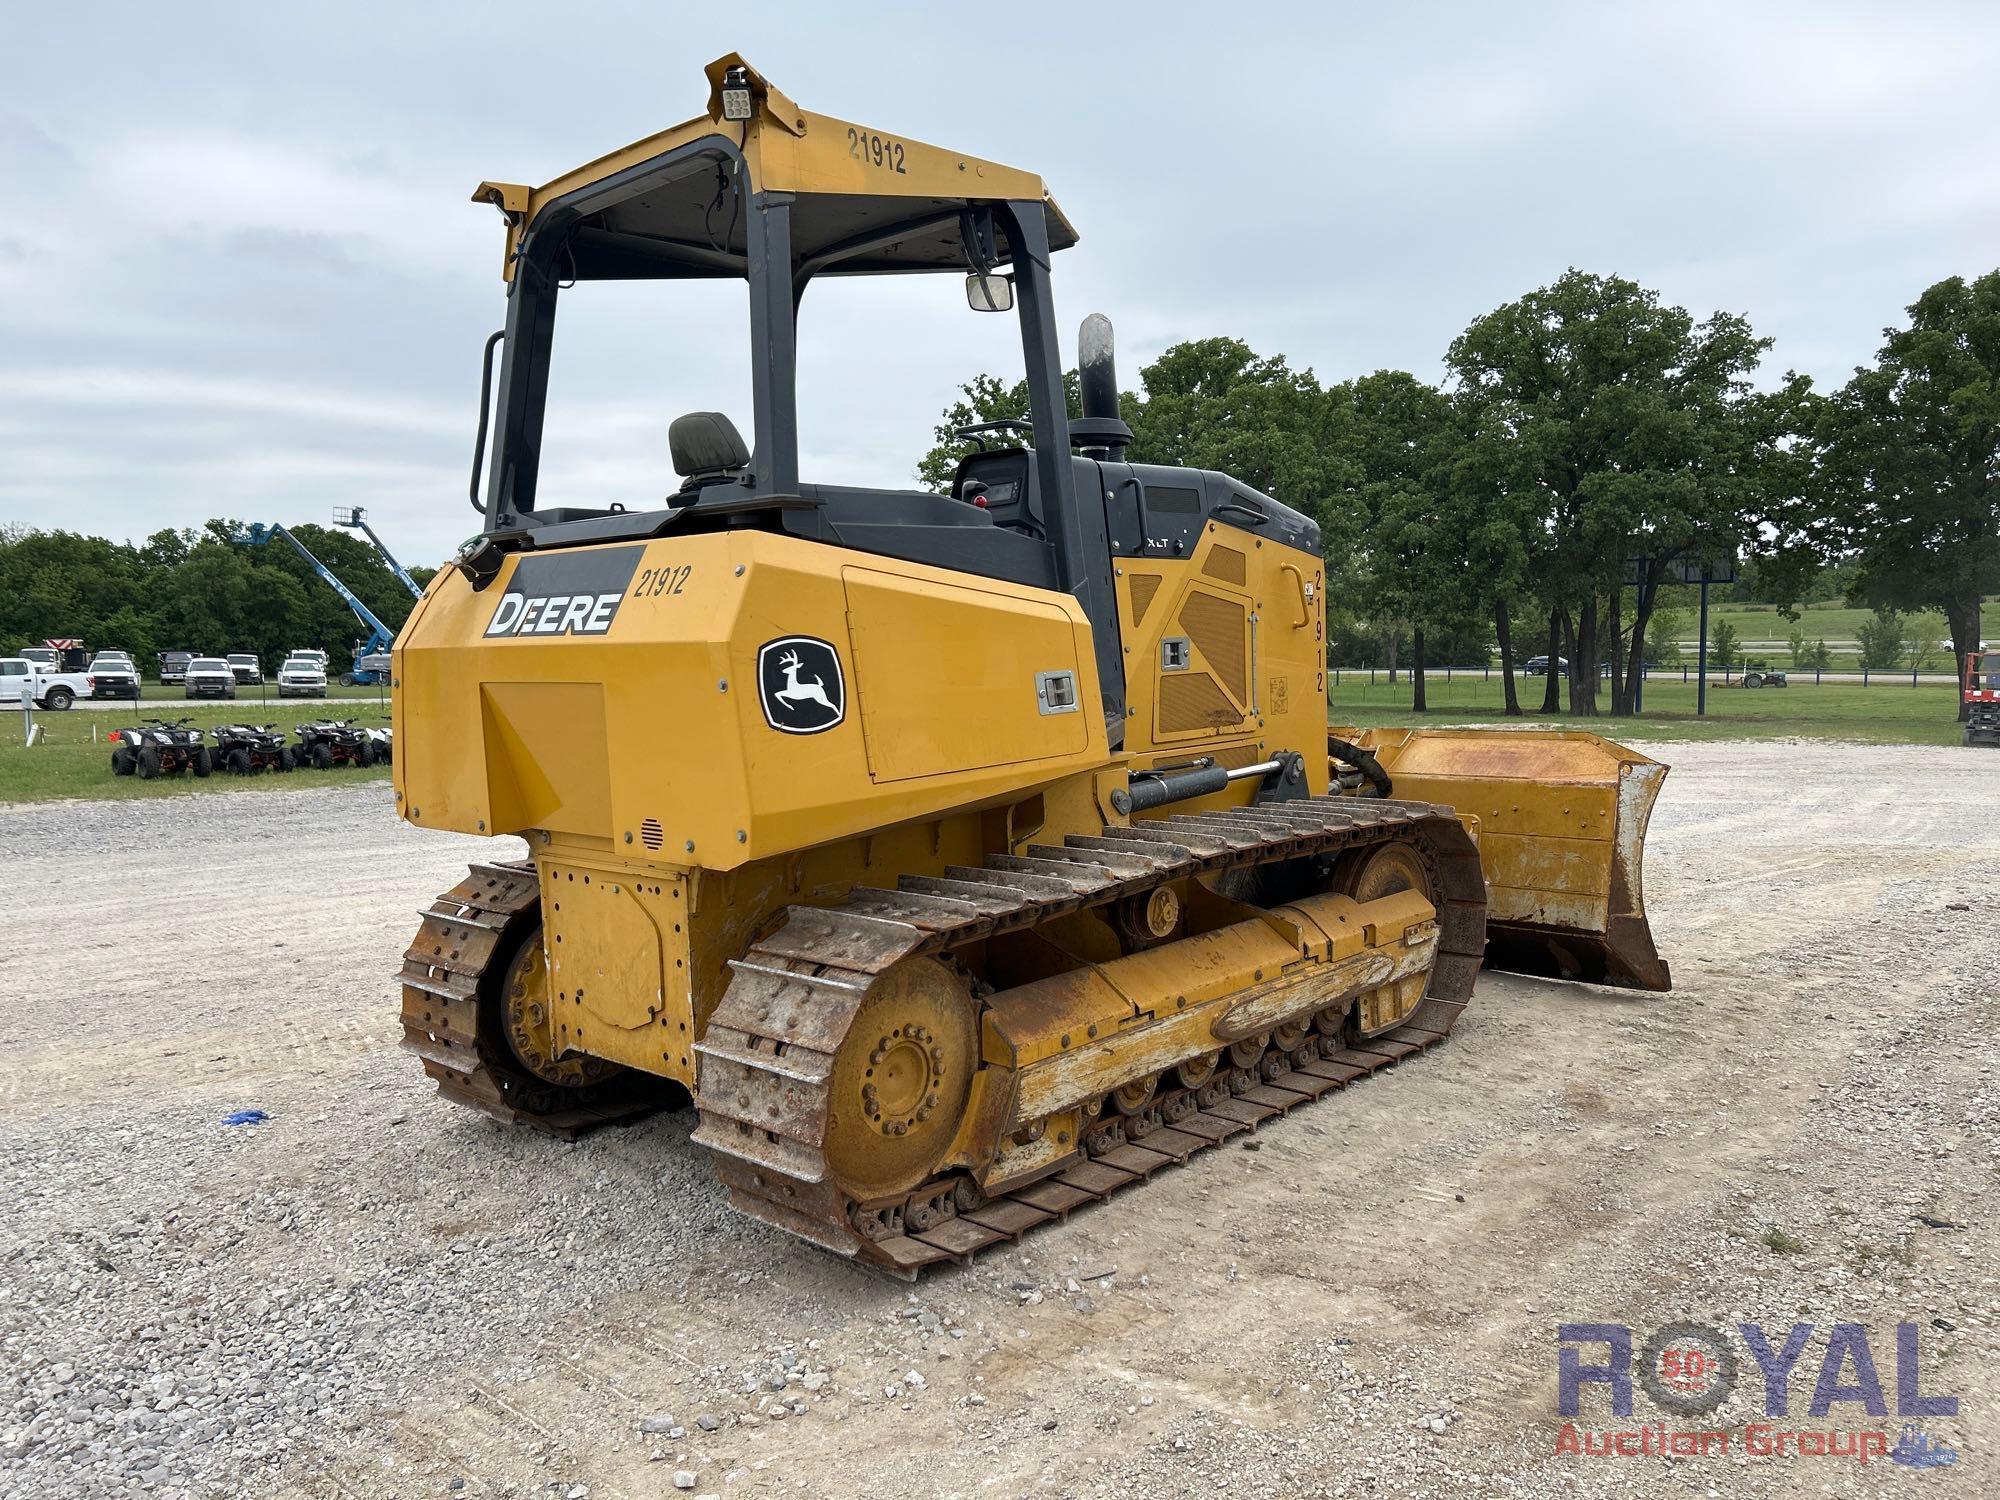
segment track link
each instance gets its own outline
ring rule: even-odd
[[[937,1261],[962,1260],[1151,1177],[1155,1172],[1444,1041],[1470,997],[1485,945],[1485,887],[1475,846],[1450,808],[1404,801],[1327,797],[1160,819],[987,859],[982,868],[950,867],[942,877],[904,876],[895,890],[857,888],[837,906],[789,908],[784,922],[741,960],[700,1041],[699,1125],[692,1139],[715,1154],[718,1174],[738,1209],[816,1243],[907,1277]],[[1440,946],[1424,997],[1405,1024],[1363,1042],[1315,1034],[1281,1051],[1276,1042],[1199,1088],[1162,1096],[1144,1120],[1097,1131],[1062,1169],[995,1199],[983,1198],[963,1173],[939,1178],[894,1204],[851,1202],[830,1175],[823,1153],[835,1056],[875,976],[905,957],[932,955],[1199,874],[1342,852],[1394,840],[1413,841],[1436,881]]]
[[[490,972],[505,966],[539,899],[539,882],[533,862],[472,864],[466,879],[422,911],[422,923],[402,965],[404,1047],[416,1053],[443,1096],[511,1125],[524,1125],[568,1140],[596,1127],[651,1112],[659,1103],[637,1078],[622,1078],[587,1089],[559,1089],[543,1085],[492,1055],[494,1040],[481,1041],[480,1011]]]

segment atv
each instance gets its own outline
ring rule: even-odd
[[[323,771],[337,764],[365,767],[372,765],[377,758],[375,744],[369,731],[350,720],[328,720],[303,723],[297,726],[298,745],[296,751],[299,760]]]
[[[373,747],[375,760],[379,763],[388,764],[393,761],[393,729],[386,725],[368,728],[363,731],[369,738]]]
[[[196,777],[207,777],[214,768],[214,757],[200,729],[192,727],[190,718],[173,721],[146,719],[138,726],[112,730],[107,737],[113,746],[111,761],[114,774],[153,779],[162,774],[192,770]]]
[[[298,764],[298,753],[285,740],[283,733],[276,725],[219,725],[210,732],[215,742],[215,753],[223,768],[237,775],[248,775],[255,771],[272,770],[291,771]]]

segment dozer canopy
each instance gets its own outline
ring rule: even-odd
[[[1125,718],[1105,510],[1087,455],[1127,429],[1101,423],[1080,435],[1069,421],[1051,283],[1051,255],[1078,238],[1036,174],[802,109],[733,52],[707,67],[708,111],[538,187],[487,181],[473,196],[498,207],[506,221],[507,324],[491,341],[470,498],[483,515],[486,542],[466,560],[476,587],[485,588],[507,553],[636,540],[748,525],[1076,596],[1099,628],[1096,648],[1108,722]],[[823,275],[965,273],[967,317],[999,312],[1016,322],[1029,409],[1005,426],[1019,472],[992,481],[983,500],[908,488],[801,482],[797,383],[800,317],[814,311],[808,288]],[[647,492],[628,490],[596,504],[544,470],[545,431],[559,307],[581,282],[740,280],[747,287],[748,409],[727,410],[720,392],[701,400],[702,412],[660,414],[660,453],[683,482]],[[661,340],[658,356],[686,375],[715,350]],[[1245,514],[1258,502],[1218,490],[1196,508]],[[1270,504],[1252,517],[1258,526],[1305,529],[1310,523]],[[494,437],[490,464],[484,454],[487,412]],[[496,391],[491,389],[495,348],[503,350]]]
[[[539,503],[538,493],[553,337],[561,292],[582,282],[737,278],[748,284],[751,411],[720,414],[723,425],[750,419],[743,463],[720,473],[683,473],[696,489],[729,488],[734,495],[703,494],[704,512],[723,501],[800,502],[796,377],[799,309],[812,280],[827,275],[964,272],[971,312],[1013,313],[1018,321],[1031,401],[1022,428],[1036,453],[1044,503],[1037,524],[1059,554],[1059,586],[1074,590],[1091,575],[1069,515],[1076,509],[1067,456],[1071,446],[1050,283],[1050,255],[1078,238],[1037,175],[801,109],[732,53],[708,66],[709,112],[587,164],[541,187],[483,182],[473,198],[498,206],[505,220],[508,303],[492,462],[482,501],[477,468],[472,495],[492,534],[537,530],[536,546],[600,540],[633,533],[630,501],[596,512]]]
[[[747,264],[746,227],[733,193],[793,195],[789,240],[801,282],[812,275],[923,271],[983,271],[1014,256],[1004,227],[967,217],[982,202],[1040,202],[1050,250],[1072,246],[1078,237],[1035,174],[802,109],[734,52],[706,67],[710,90],[708,112],[592,161],[538,188],[502,182],[482,182],[473,199],[498,205],[509,225],[503,275],[512,280],[523,235],[553,228],[565,234],[564,280],[744,276]]]

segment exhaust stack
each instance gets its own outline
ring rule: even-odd
[[[1121,418],[1112,323],[1105,315],[1092,313],[1082,322],[1078,342],[1078,364],[1081,393],[1082,417],[1070,423],[1071,440],[1084,456],[1102,461],[1120,461],[1132,440],[1132,431]]]

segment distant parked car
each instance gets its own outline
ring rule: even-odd
[[[323,661],[314,655],[294,654],[282,664],[278,675],[279,697],[300,696],[325,698],[327,694],[327,678]]]
[[[1533,676],[1544,676],[1548,674],[1550,658],[1546,655],[1539,655],[1529,659],[1523,668],[1524,675]],[[1569,673],[1569,665],[1566,658],[1557,657],[1559,675],[1567,677]]]
[[[263,680],[260,660],[256,655],[247,653],[237,653],[228,655],[226,660],[239,686],[261,684]]]
[[[28,661],[34,664],[37,671],[44,674],[56,674],[60,669],[60,657],[55,648],[44,646],[34,647],[22,647],[19,659]]]
[[[136,668],[123,653],[106,652],[98,655],[88,666],[87,673],[92,685],[91,698],[104,700],[127,699],[136,702],[140,697],[140,679]]]
[[[195,658],[189,662],[185,678],[185,691],[188,698],[211,697],[235,699],[237,685],[235,676],[226,660],[219,658]]]
[[[90,697],[93,681],[83,673],[47,673],[42,671],[39,662],[26,658],[0,658],[0,703],[18,705],[31,696],[36,706],[53,711],[67,711],[76,699]]]
[[[182,651],[169,651],[160,653],[158,670],[159,680],[162,684],[182,684],[185,680],[186,668],[193,657],[193,653]]]

